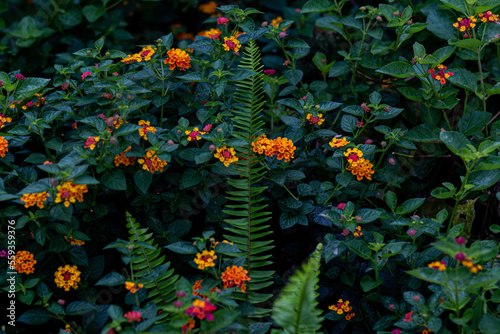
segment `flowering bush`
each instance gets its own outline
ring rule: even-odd
[[[3,297],[17,308],[6,330],[84,333],[431,333],[496,333],[500,320],[499,268],[500,124],[498,106],[500,90],[500,6],[493,0],[392,1],[371,6],[345,1],[301,1],[301,8],[284,7],[280,1],[270,1],[257,8],[206,1],[182,1],[169,8],[164,3],[129,1],[83,5],[75,2],[43,4],[34,1],[25,10],[12,1],[0,6],[1,22],[8,37],[0,41],[0,139],[0,195],[2,224],[0,254]],[[31,64],[35,58],[28,49],[42,51],[38,64]],[[138,23],[124,30],[128,16]],[[160,17],[166,7],[173,14]]]

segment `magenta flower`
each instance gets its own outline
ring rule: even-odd
[[[371,139],[367,139],[365,142],[365,144],[369,144],[373,143],[373,140]]]
[[[0,81],[0,89],[3,85],[3,81]]]
[[[343,210],[345,208],[346,204],[347,203],[340,203],[339,205],[338,203],[337,209]]]
[[[401,334],[401,330],[399,329],[395,329],[391,331],[391,334]]]
[[[8,255],[7,251],[3,250],[1,251],[0,252],[0,257],[8,257]]]
[[[393,166],[396,165],[396,162],[394,158],[389,158],[388,160],[389,164]]]
[[[226,25],[229,20],[227,18],[223,17],[219,17],[217,20],[217,24],[220,25]]]
[[[465,254],[461,252],[460,252],[455,255],[455,259],[458,261],[464,261],[466,258]]]
[[[462,244],[466,243],[467,240],[466,239],[462,237],[459,237],[455,239],[455,241],[458,245],[462,245]]]
[[[57,302],[58,304],[63,305],[65,304],[65,300],[61,299],[58,299]]]
[[[265,74],[269,76],[274,75],[276,72],[276,70],[272,69],[266,69],[265,71],[264,69],[264,74]]]
[[[208,125],[204,126],[203,131],[206,132],[210,132],[212,128],[212,124],[206,124]]]
[[[356,216],[355,218],[356,222],[360,223],[361,222],[364,220],[359,216]]]
[[[410,237],[414,237],[416,234],[417,233],[416,230],[412,229],[411,229],[407,232]]]
[[[15,74],[15,79],[22,80],[26,78],[21,74]]]
[[[341,234],[344,236],[347,236],[349,234],[349,230],[348,229],[344,229]]]
[[[118,76],[119,75],[118,72],[114,72],[113,74],[114,76]]]
[[[284,38],[288,35],[284,32],[280,32],[279,35],[280,38]]]
[[[82,77],[82,80],[85,80],[85,78],[92,75],[92,72],[86,71],[88,72],[84,72],[81,77]]]
[[[136,311],[129,311],[123,315],[130,323],[135,322],[133,321],[141,322],[141,313]]]

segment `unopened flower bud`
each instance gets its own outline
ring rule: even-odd
[[[115,145],[118,141],[116,137],[110,137],[110,138],[109,140],[111,144]]]
[[[125,97],[129,100],[132,100],[133,98],[133,96],[129,94]]]
[[[462,245],[462,244],[466,243],[467,240],[466,239],[462,237],[459,237],[455,239],[455,241],[458,245]]]
[[[280,32],[279,35],[280,38],[284,38],[288,35],[284,32]]]
[[[88,55],[92,54],[91,53],[91,50],[87,50],[86,53]]]
[[[383,20],[381,16],[377,16],[376,19],[377,21],[381,22]]]
[[[217,131],[218,133],[222,133],[224,131],[220,128],[218,128]]]
[[[169,146],[174,146],[174,141],[172,140],[168,140],[167,142]]]
[[[51,186],[57,186],[59,184],[58,180],[54,179],[55,178],[50,178],[50,182]]]
[[[179,129],[175,132],[178,134],[182,134],[182,130]]]
[[[268,24],[267,20],[266,22],[265,20],[261,25],[261,27],[266,27]]]
[[[110,56],[110,52],[108,50],[105,54],[105,56],[109,57]]]
[[[419,295],[414,295],[412,299],[413,301],[418,302],[422,299],[421,298]]]
[[[464,261],[466,258],[465,254],[461,252],[460,252],[456,254],[455,257],[456,260],[462,262],[460,261]]]
[[[364,10],[362,11],[366,10],[366,7],[362,6],[361,8],[360,6],[360,10]]]
[[[183,307],[182,306],[182,301],[178,300],[177,300],[173,302],[174,306],[174,307],[179,308]]]
[[[214,146],[213,144],[209,146],[209,150],[212,152],[214,152],[216,149],[215,144]]]
[[[112,118],[107,118],[105,121],[106,125],[109,127],[113,126],[114,122],[114,119]]]
[[[393,166],[396,165],[396,162],[394,158],[389,158],[388,163],[389,161],[389,164]]]
[[[410,237],[414,237],[416,234],[416,230],[412,229],[411,229],[407,232]]]
[[[299,8],[295,8],[294,11],[296,13],[301,13],[301,9]]]
[[[58,303],[61,305],[64,305],[65,304],[65,300],[63,299],[58,299],[57,302]]]
[[[127,248],[132,251],[134,249],[134,245],[132,244],[127,247]]]
[[[319,110],[320,109],[320,105],[315,105],[315,109]]]
[[[356,216],[355,219],[357,223],[358,221],[358,223],[363,221],[363,220],[360,216]]]
[[[383,141],[382,140],[381,145],[384,149],[387,145],[387,142]]]
[[[187,294],[183,291],[178,291],[176,294],[177,298],[184,298],[186,295]]]
[[[115,97],[116,95],[116,98],[121,98],[122,96],[122,94],[120,93],[116,93]]]

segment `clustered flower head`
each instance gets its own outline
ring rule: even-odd
[[[5,123],[9,123],[13,121],[12,120],[10,117],[6,117],[2,114],[0,112],[0,129],[4,127],[5,125]]]
[[[321,125],[325,120],[322,113],[318,113],[318,117],[313,116],[313,114],[309,113],[308,113],[306,117],[310,124],[315,125]]]
[[[237,52],[240,50],[241,46],[240,42],[239,42],[235,36],[231,36],[228,38],[229,37],[224,37],[224,42],[222,45],[225,51],[232,51]]]
[[[37,262],[38,261],[34,260],[34,255],[28,251],[18,251],[10,264],[11,268],[12,267],[19,273],[32,274],[34,271],[34,266]]]
[[[87,185],[77,185],[71,182],[65,182],[64,184],[57,186],[57,193],[56,197],[54,201],[55,203],[59,203],[64,202],[64,207],[69,207],[70,203],[75,203],[76,201],[81,202],[83,201],[83,194],[88,192]]]
[[[157,130],[155,127],[151,126],[149,121],[140,120],[138,123],[139,126],[142,126],[142,128],[138,129],[139,133],[139,134],[143,139],[147,140],[147,132],[155,133]]]
[[[201,139],[201,137],[199,136],[206,134],[206,132],[202,131],[200,131],[198,127],[194,127],[192,131],[186,130],[185,133],[185,135],[189,136],[187,138],[188,141],[196,141]]]
[[[272,19],[271,23],[269,24],[272,26],[277,28],[279,27],[279,23],[283,21],[283,19],[280,15],[279,17]],[[283,31],[283,32],[287,30],[289,28],[285,28],[281,30]]]
[[[133,311],[129,311],[123,315],[127,320],[128,318],[129,323],[137,322],[141,322],[141,312]]]
[[[23,75],[19,73],[17,74],[15,74],[15,79],[20,80],[21,80],[25,79],[24,75]]]
[[[218,39],[222,32],[220,29],[216,28],[210,28],[212,29],[201,31],[198,35],[198,36],[207,37],[213,39],[213,40]]]
[[[469,38],[473,37],[472,29],[475,28],[477,20],[475,16],[469,16],[471,17],[464,18],[458,17],[456,22],[452,25],[456,28],[460,30],[459,31],[463,33],[465,38]]]
[[[23,194],[23,195],[20,200],[24,202],[25,202],[25,208],[28,208],[36,205],[38,208],[43,209],[44,207],[44,203],[50,195],[47,191],[43,191],[45,192],[35,193],[29,193]]]
[[[144,285],[142,284],[135,284],[135,283],[130,281],[126,281],[125,284],[125,288],[133,294],[134,294],[144,287]]]
[[[498,14],[494,14],[490,11],[486,11],[488,12],[477,14],[483,23],[491,22],[495,22],[499,20],[499,16]]]
[[[292,141],[286,138],[279,137],[273,140],[268,139],[266,135],[261,135],[252,144],[253,150],[255,153],[264,154],[269,157],[277,155],[278,160],[285,159],[285,162],[289,162],[290,160],[294,158],[294,153],[296,149]]]
[[[191,61],[191,59],[189,55],[186,51],[184,51],[179,48],[173,48],[166,52],[168,57],[164,60],[164,64],[169,64],[169,69],[172,71],[176,69],[176,66],[180,71],[185,71],[191,67],[190,59]]]
[[[361,231],[362,228],[359,226],[358,225],[353,233],[353,235],[355,238],[360,237],[364,234]]]
[[[353,175],[357,176],[357,180],[361,181],[364,177],[369,180],[372,180],[372,175],[374,174],[373,165],[369,160],[363,158],[363,152],[356,148],[349,148],[344,154],[347,158],[348,164],[347,168]]]
[[[329,143],[330,147],[335,148],[340,148],[344,146],[345,146],[350,143],[350,142],[346,140],[346,137],[341,138],[336,138],[334,137]]]
[[[276,72],[276,70],[272,69],[267,69],[263,71],[264,74],[270,76],[275,74]]]
[[[231,163],[237,162],[239,160],[234,149],[234,148],[229,147],[229,149],[226,145],[221,147],[217,148],[215,154],[214,152],[214,157],[218,159],[222,162],[223,162],[224,166],[228,167]]]
[[[196,317],[199,319],[205,319],[208,321],[213,321],[214,317],[212,313],[213,312],[218,309],[217,308],[217,307],[209,302],[199,299],[195,299],[193,302],[192,306],[191,306],[186,310],[186,314],[190,316]]]
[[[69,242],[70,242],[71,245],[74,245],[81,246],[85,244],[85,242],[77,239],[75,239],[71,236],[66,236],[63,238]]]
[[[215,266],[215,262],[213,262],[217,259],[217,255],[215,255],[215,251],[211,250],[212,251],[204,250],[203,249],[202,253],[197,253],[196,257],[193,261],[198,265],[198,269],[203,270],[210,267],[214,267]]]
[[[243,267],[238,267],[234,265],[231,267],[226,267],[226,270],[221,274],[221,278],[223,283],[224,289],[226,289],[235,286],[242,292],[246,292],[246,283],[244,282],[250,281],[250,277],[247,275],[248,271],[243,269]]]
[[[431,75],[432,78],[439,81],[441,85],[442,84],[446,84],[447,80],[449,77],[454,75],[454,73],[447,71],[447,67],[441,64],[437,65],[438,71],[439,72],[435,73],[435,68],[433,69],[429,69],[428,71]]]
[[[108,132],[112,133],[120,128],[120,127],[124,122],[122,118],[117,114],[113,115],[115,116],[109,117],[107,118],[105,115],[101,114],[97,116],[101,118],[104,120],[107,127]],[[107,93],[103,94],[106,95]]]
[[[98,142],[100,141],[100,137],[98,136],[94,136],[96,137],[89,136],[85,143],[84,149],[85,148],[89,148],[90,150],[94,150]]]
[[[3,136],[1,137],[0,138],[0,157],[5,157],[5,156],[8,151],[8,142]]]
[[[474,264],[471,257],[469,257],[461,262],[461,263],[463,266],[468,268],[471,272],[471,273],[475,274],[479,271],[483,269],[482,265],[478,264]]]
[[[216,11],[217,4],[213,1],[209,1],[208,3],[204,4],[200,4],[198,8],[199,10],[200,11],[206,14],[214,14]]]
[[[350,313],[353,309],[351,305],[350,307],[350,303],[347,299],[345,302],[341,299],[339,299],[337,303],[333,305],[329,306],[329,309],[335,312],[340,315],[346,313],[345,320],[349,320],[355,316],[355,313]]]
[[[117,168],[120,164],[123,164],[125,166],[129,166],[134,164],[135,162],[136,157],[126,157],[125,154],[130,151],[132,147],[130,145],[125,151],[117,155],[115,155],[114,159],[114,163]]]
[[[367,112],[367,113],[371,111],[371,108],[367,107],[367,103],[362,103],[360,107],[366,112]]]
[[[149,171],[153,174],[157,171],[163,172],[163,168],[167,165],[167,162],[159,158],[156,154],[154,150],[149,150],[143,158],[138,159],[138,163],[141,164],[143,169]]]
[[[220,25],[225,25],[227,24],[229,20],[227,18],[223,17],[219,17],[218,19],[217,17],[217,24]]]
[[[410,312],[406,314],[404,319],[402,320],[405,322],[410,322],[414,319],[412,319],[412,315],[414,312],[415,311],[410,311]]]
[[[155,52],[155,49],[151,48],[153,47],[149,45],[145,47],[143,47],[141,51],[135,54],[131,55],[129,55],[120,61],[126,64],[131,64],[137,62],[150,61]]]
[[[86,72],[84,72],[81,76],[82,80],[85,80],[87,77],[92,75],[92,72],[88,71]]]
[[[444,271],[446,270],[446,262],[443,260],[439,261],[436,261],[428,264],[428,267],[435,269],[435,270]]]
[[[54,273],[56,286],[60,288],[64,288],[65,291],[69,291],[71,287],[72,288],[77,289],[78,287],[78,283],[81,279],[80,276],[81,272],[78,269],[76,265],[71,266],[66,264],[64,267],[59,267],[57,271]]]

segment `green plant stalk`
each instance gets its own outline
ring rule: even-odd
[[[467,111],[467,106],[469,95],[469,91],[467,88],[465,91],[465,96],[464,107],[463,114],[465,115]]]
[[[467,169],[467,170],[466,174],[463,179],[460,189],[454,197],[455,197],[455,202],[453,210],[450,217],[446,233],[448,234],[450,230],[453,223],[453,221],[458,205],[459,201],[463,199],[466,195],[462,193],[467,182],[469,176],[476,162],[474,161],[472,165],[470,167],[466,165]],[[459,198],[458,194],[461,194]]]
[[[299,198],[294,195],[288,188],[286,185],[281,186],[297,201],[299,201]],[[260,161],[260,164],[266,168],[267,170],[271,170],[264,161]]]
[[[496,42],[497,50],[497,63],[499,74],[500,76],[500,42]]]
[[[480,58],[480,54],[481,50],[479,48],[477,52],[476,50],[477,56],[478,66],[479,68],[480,78],[482,94],[483,109],[486,113],[487,112],[486,99],[486,97],[484,85],[484,77],[482,69],[481,59]]]

